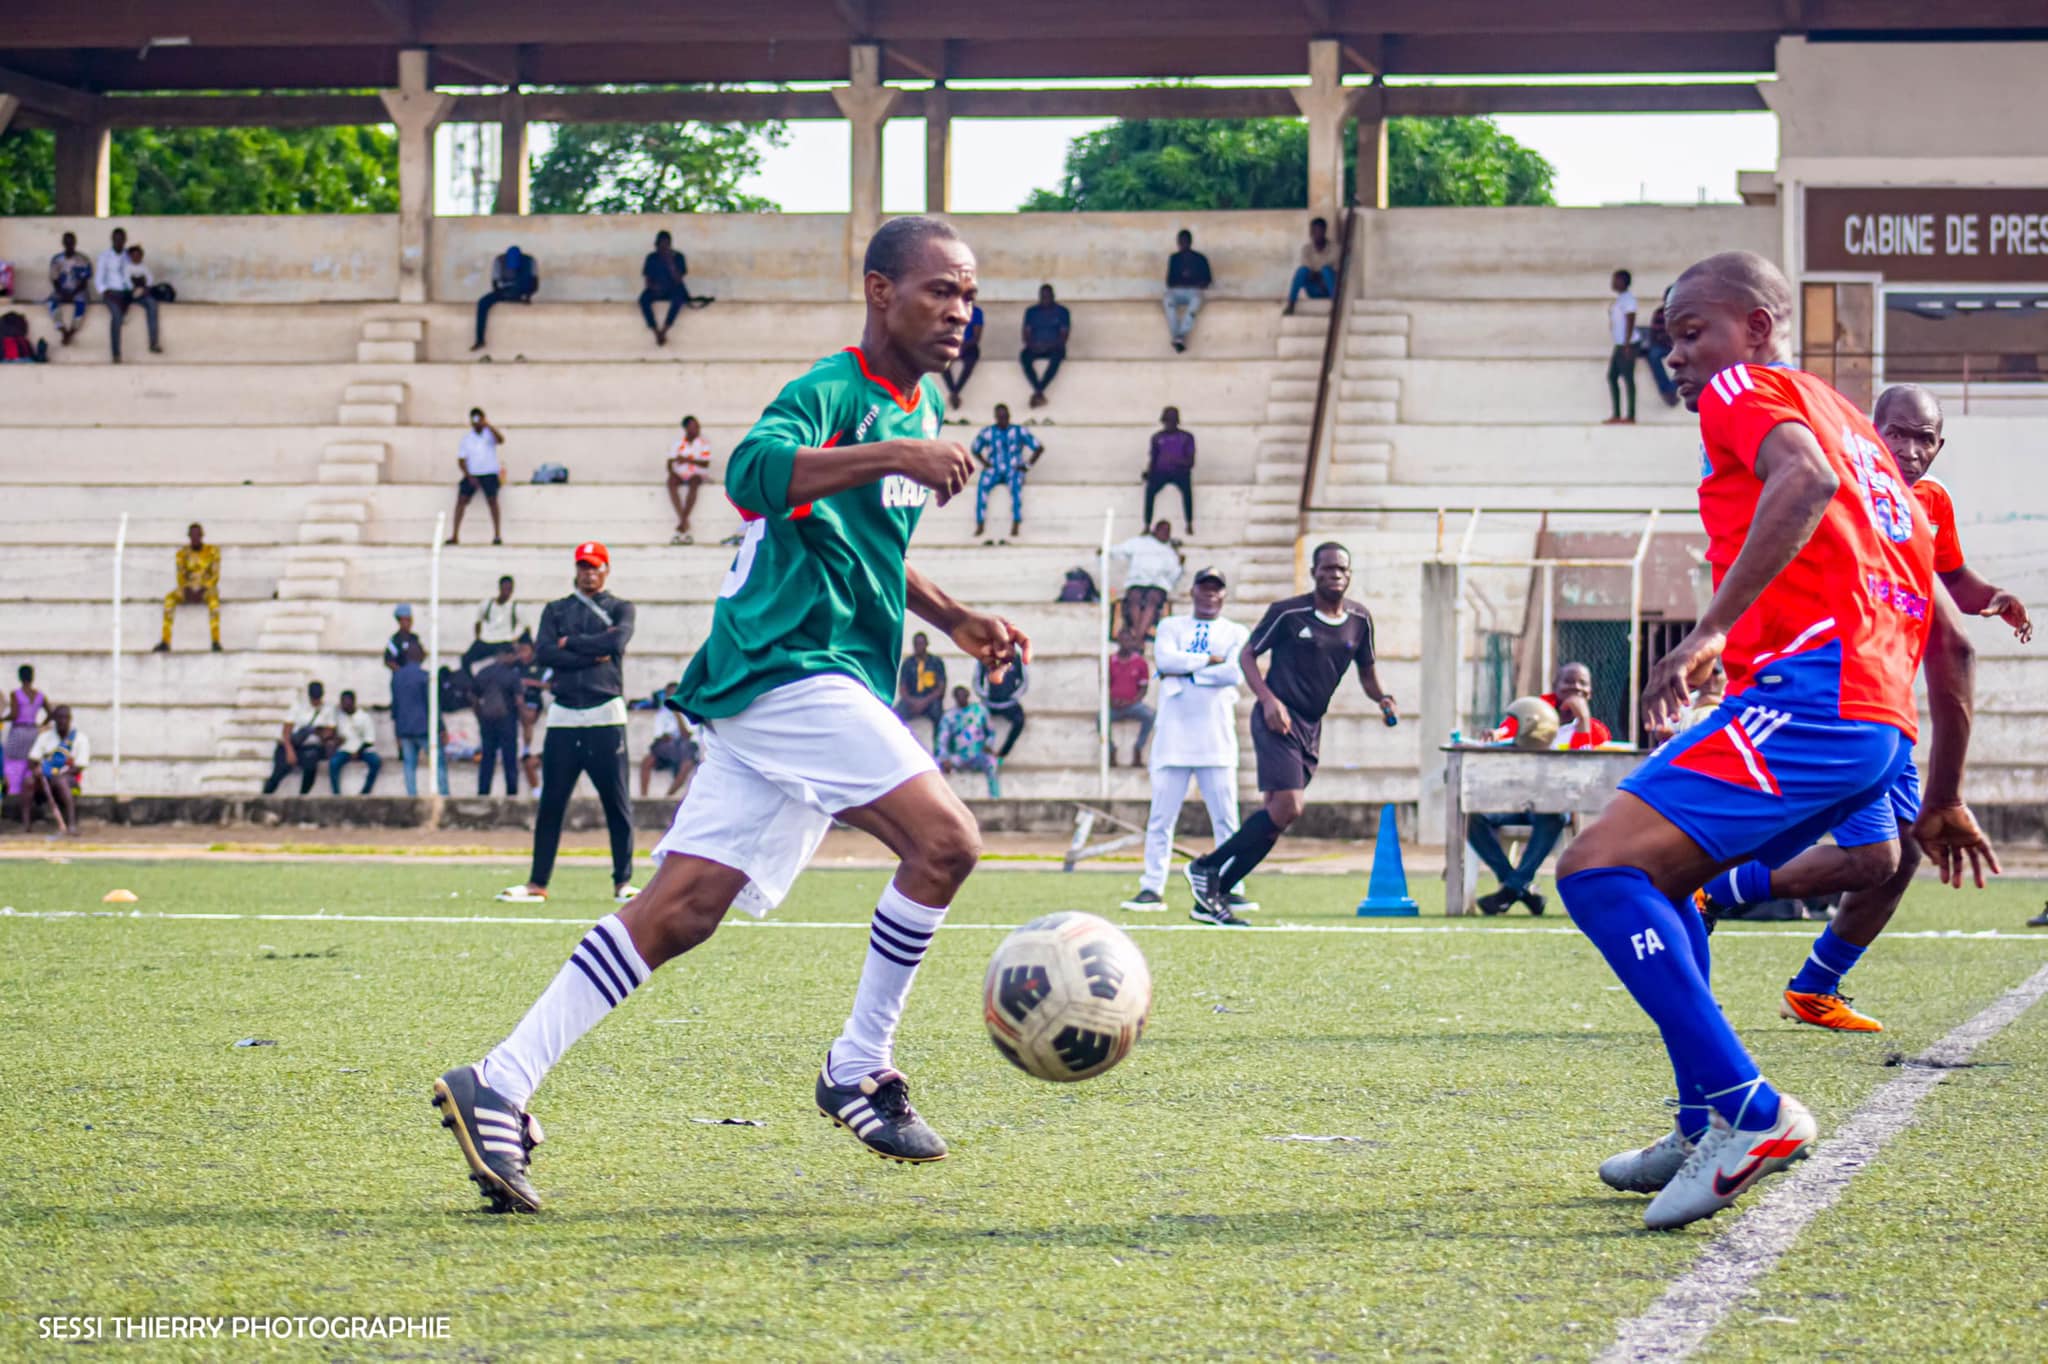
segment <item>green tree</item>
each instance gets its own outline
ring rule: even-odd
[[[1023,211],[1177,211],[1304,207],[1306,194],[1308,129],[1296,119],[1124,120],[1073,140],[1058,190],[1035,190],[1022,206]],[[1516,142],[1488,118],[1391,119],[1388,129],[1389,202],[1395,206],[1551,204],[1554,168],[1538,153]],[[1355,178],[1355,145],[1346,138],[1346,197]]]
[[[788,137],[784,123],[737,124],[685,122],[650,124],[567,124],[558,126],[556,136],[531,173],[531,204],[534,213],[609,214],[685,212],[778,212],[775,202],[739,190],[739,182],[759,167],[765,149],[784,145]]]
[[[375,126],[298,129],[242,128],[119,129],[112,136],[109,161],[110,211],[124,215],[364,213],[396,212],[398,197],[397,147],[394,135]],[[54,138],[47,130],[23,130],[0,137],[0,215],[49,214],[54,208]]]

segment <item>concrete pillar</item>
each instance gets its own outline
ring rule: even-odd
[[[1441,845],[1445,838],[1445,762],[1439,747],[1459,725],[1458,688],[1460,665],[1460,568],[1454,563],[1424,562],[1421,567],[1421,599],[1422,613],[1420,726],[1418,762],[1419,790],[1417,841],[1425,845]]]
[[[861,265],[866,243],[880,224],[883,176],[882,129],[901,92],[879,83],[881,47],[874,44],[854,44],[850,50],[850,83],[831,92],[841,111],[851,125],[851,193],[847,237],[847,269],[850,293],[857,296],[860,288]]]
[[[1388,207],[1387,160],[1387,121],[1385,115],[1385,91],[1383,86],[1377,84],[1357,93],[1352,106],[1352,113],[1355,119],[1355,170],[1354,203],[1358,208],[1379,209]]]
[[[504,96],[504,113],[500,123],[500,166],[494,212],[500,215],[527,215],[530,211],[530,163],[528,133],[523,94],[514,89]]]
[[[1340,84],[1340,43],[1331,39],[1312,39],[1309,45],[1311,85],[1289,91],[1309,124],[1309,153],[1307,208],[1335,222],[1343,199],[1343,128],[1352,94]]]
[[[59,123],[55,130],[55,211],[58,215],[106,217],[110,211],[109,167],[110,135],[106,125]]]
[[[434,93],[427,85],[427,52],[422,49],[403,49],[399,54],[399,88],[380,91],[380,97],[398,130],[400,162],[399,302],[426,302],[429,294],[431,229],[436,183],[433,133],[452,109],[454,97]]]
[[[14,114],[21,104],[18,97],[6,94],[0,94],[0,134],[4,134]]]
[[[926,141],[926,179],[925,212],[929,214],[943,214],[950,211],[951,174],[949,97],[943,84],[938,84],[925,95]]]

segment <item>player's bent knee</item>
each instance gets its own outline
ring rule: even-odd
[[[1870,844],[1843,850],[1848,862],[1848,874],[1858,889],[1875,888],[1890,879],[1898,871],[1901,860],[1900,841],[1894,840],[1883,843]]]
[[[938,827],[920,831],[915,858],[921,869],[935,879],[957,885],[964,883],[977,864],[982,851],[979,829],[969,816],[947,821]]]

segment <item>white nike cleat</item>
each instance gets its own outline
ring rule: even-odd
[[[1598,1173],[1604,1183],[1618,1191],[1654,1194],[1664,1188],[1676,1175],[1694,1148],[1675,1124],[1673,1128],[1649,1146],[1616,1154],[1601,1163]]]
[[[1734,1128],[1716,1113],[1712,1116],[1708,1132],[1645,1211],[1644,1222],[1649,1229],[1673,1229],[1718,1213],[1761,1179],[1809,1156],[1818,1128],[1810,1112],[1795,1099],[1781,1095],[1778,1121],[1767,1129]]]

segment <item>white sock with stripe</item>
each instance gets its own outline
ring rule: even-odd
[[[882,893],[872,922],[869,943],[854,1006],[841,1035],[828,1052],[831,1079],[837,1084],[852,1084],[861,1076],[891,1066],[895,1032],[919,965],[947,909],[919,904],[901,893],[892,882]]]
[[[564,1052],[646,980],[650,972],[616,913],[599,920],[579,943],[553,981],[503,1043],[490,1052],[478,1068],[482,1082],[524,1109],[542,1080]]]

